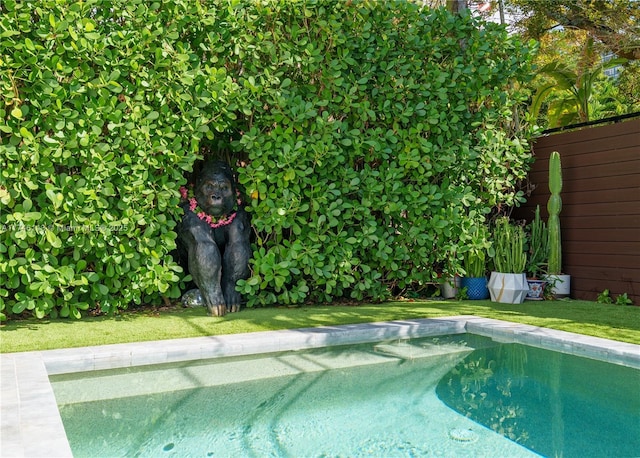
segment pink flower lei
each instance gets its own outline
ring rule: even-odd
[[[180,187],[180,192],[182,199],[189,202],[189,210],[194,213],[195,213],[198,218],[206,222],[211,228],[216,229],[228,225],[233,221],[237,214],[237,212],[233,212],[232,214],[224,216],[220,219],[216,219],[212,216],[207,214],[199,207],[196,199],[193,195],[192,191],[188,191],[185,186]],[[238,199],[238,204],[241,204],[240,199]]]

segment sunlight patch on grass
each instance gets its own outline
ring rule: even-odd
[[[331,305],[290,308],[281,307],[250,309],[220,318],[208,316],[204,308],[194,309],[175,309],[164,312],[129,311],[115,317],[86,317],[79,321],[65,319],[12,321],[0,327],[0,352],[30,351],[132,342],[207,336],[311,327],[461,315],[472,315],[527,324],[633,343],[640,344],[640,307],[616,306],[583,301],[526,302],[522,304],[500,304],[487,301],[404,301],[351,306]]]

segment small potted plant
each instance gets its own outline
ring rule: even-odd
[[[547,205],[549,216],[547,224],[548,230],[548,248],[549,252],[548,261],[547,274],[545,278],[550,285],[552,293],[554,297],[568,297],[570,294],[570,276],[561,272],[562,264],[562,252],[561,235],[559,214],[562,207],[562,201],[560,195],[562,188],[562,179],[561,162],[559,153],[555,151],[551,153],[549,161],[549,184],[550,196]]]
[[[526,270],[529,290],[526,296],[526,300],[544,300],[544,290],[546,282],[540,275],[546,271],[548,260],[548,231],[545,223],[540,216],[540,207],[537,206],[533,220],[527,228],[528,239],[527,262]]]
[[[488,287],[492,301],[496,302],[518,304],[523,303],[529,289],[525,272],[527,257],[524,247],[525,235],[522,226],[512,225],[507,217],[503,217],[496,221],[493,234],[494,266],[496,270],[491,273]]]
[[[460,278],[457,274],[453,276],[448,274],[439,274],[440,292],[442,297],[446,299],[454,298],[458,292],[458,288],[460,285]]]
[[[460,280],[460,288],[465,289],[469,300],[481,300],[489,298],[489,292],[487,288],[487,279],[486,275],[487,263],[487,251],[490,247],[490,243],[488,239],[488,232],[484,226],[475,226],[472,230],[470,234],[471,239],[463,252],[463,268],[465,273]]]

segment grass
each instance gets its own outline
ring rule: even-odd
[[[220,318],[207,316],[204,308],[194,309],[177,308],[166,311],[147,310],[126,312],[114,317],[86,317],[79,321],[66,319],[9,321],[0,328],[0,349],[1,353],[42,350],[155,340],[243,333],[250,332],[371,322],[462,315],[473,315],[539,326],[632,343],[640,345],[640,307],[618,306],[573,300],[560,301],[527,302],[517,305],[493,303],[489,301],[409,301],[349,306],[311,306],[296,308],[271,308],[249,309]]]

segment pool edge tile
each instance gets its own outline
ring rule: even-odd
[[[2,385],[5,386],[4,375],[12,372],[16,382],[11,388],[11,393],[2,392],[2,422],[0,455],[4,457],[35,457],[54,456],[62,458],[73,456],[67,438],[54,394],[48,377],[48,373],[40,352],[28,352],[5,355],[0,355],[0,361],[3,368],[3,378]],[[10,412],[5,409],[4,401],[6,395],[11,395],[13,400],[17,402],[11,406]],[[7,426],[5,416],[8,412],[17,415],[10,417],[16,422]]]
[[[633,344],[559,330],[492,319],[475,317],[467,321],[466,328],[467,332],[487,336],[502,342],[520,343],[546,349],[630,367],[640,369],[640,345]]]

